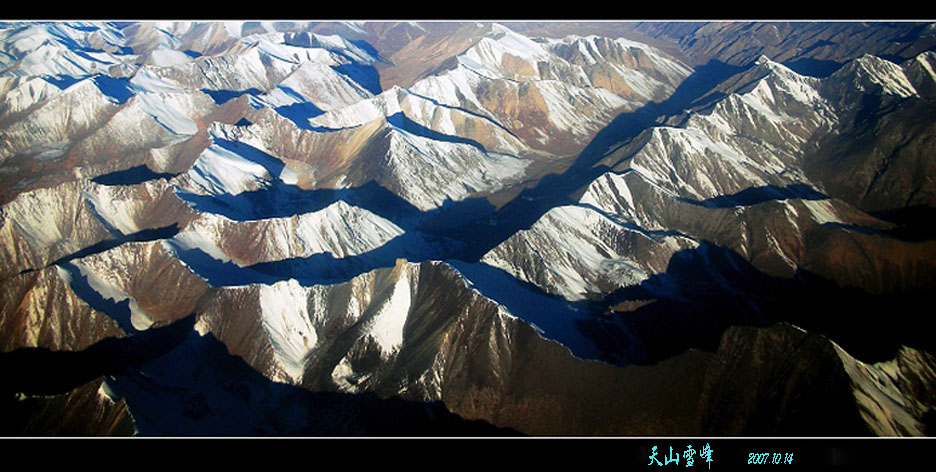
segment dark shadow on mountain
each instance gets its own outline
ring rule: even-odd
[[[130,168],[101,175],[90,180],[98,184],[109,186],[128,185],[134,185],[141,184],[145,182],[160,179],[170,179],[179,174],[165,173],[157,173],[148,168],[144,163]]]
[[[93,25],[85,25],[73,23],[69,23],[68,26],[69,28],[84,32],[92,32],[100,30],[99,26]]]
[[[333,392],[314,392],[271,381],[254,370],[239,357],[229,354],[226,346],[209,334],[202,336],[193,330],[198,315],[191,315],[165,327],[152,329],[129,337],[104,339],[81,351],[74,352],[27,348],[0,354],[0,368],[5,375],[1,390],[4,410],[14,402],[14,394],[45,395],[62,394],[101,377],[105,378],[110,392],[126,401],[140,436],[515,436],[517,431],[497,428],[483,421],[467,421],[449,412],[441,402],[411,402],[396,398],[383,399],[371,393],[349,394]]]
[[[178,222],[165,227],[146,229],[131,234],[123,235],[113,239],[104,240],[70,254],[62,257],[51,263],[49,266],[68,262],[72,260],[85,257],[103,252],[117,247],[128,242],[141,242],[152,241],[170,238],[178,234],[179,230]]]
[[[415,229],[438,236],[457,237],[462,235],[459,228],[467,221],[474,221],[492,216],[495,209],[485,198],[469,198],[456,202],[448,199],[435,209],[423,211],[374,181],[355,187],[336,189],[321,189],[309,190],[275,179],[264,183],[263,187],[235,195],[225,194],[200,195],[177,189],[175,194],[198,211],[220,214],[233,220],[246,221],[279,217],[287,217],[321,210],[340,200],[350,205],[362,208],[391,221],[407,231]],[[282,161],[248,144],[213,137],[214,144],[264,168],[270,175],[279,176],[286,166]],[[397,126],[406,126],[410,132],[422,133],[433,139],[450,139],[481,146],[471,141],[439,134],[400,115],[394,119]]]
[[[907,60],[907,58],[896,54],[891,54],[880,52],[876,54],[876,56],[896,64],[901,64]]]
[[[888,236],[887,232],[875,229],[870,227],[853,224],[848,224],[836,222],[824,222],[820,226],[857,232],[863,234],[881,236]]]
[[[827,78],[844,65],[835,61],[810,58],[801,58],[794,60],[788,60],[782,64],[798,74],[818,78]]]
[[[721,195],[700,201],[686,199],[682,200],[708,208],[728,208],[740,206],[750,206],[759,204],[769,201],[775,201],[791,199],[818,200],[824,200],[829,198],[806,184],[796,183],[782,187],[771,185],[748,188],[731,195]]]
[[[355,63],[352,59],[351,63],[332,66],[335,71],[346,77],[374,95],[379,95],[382,91],[379,74],[378,70],[374,66]]]
[[[391,125],[412,134],[434,140],[459,144],[466,144],[474,147],[482,152],[486,152],[483,146],[476,141],[458,136],[441,133],[414,121],[404,115],[402,111],[386,117],[386,121]]]
[[[464,227],[466,221],[482,225],[490,225],[496,208],[485,198],[468,198],[456,202],[450,199],[444,200],[440,206],[432,210],[421,212],[419,216],[413,220],[417,222],[416,229],[425,233],[441,237],[446,237],[456,239],[469,245],[478,234],[474,232],[465,232]]]
[[[936,342],[931,335],[936,326],[936,321],[922,310],[928,297],[921,291],[876,295],[854,287],[845,287],[803,269],[798,269],[792,278],[774,277],[759,271],[734,251],[704,242],[697,248],[678,252],[672,258],[665,273],[654,275],[639,285],[622,288],[607,296],[602,302],[607,310],[627,300],[656,300],[634,310],[611,314],[616,324],[642,342],[647,356],[639,362],[652,364],[692,349],[714,352],[724,331],[732,326],[766,326],[783,321],[798,326],[809,332],[827,336],[856,358],[869,363],[892,359],[902,344],[934,352]],[[591,334],[608,323],[597,318],[580,323],[579,329]]]
[[[105,95],[113,99],[119,104],[125,104],[134,94],[130,87],[130,78],[115,78],[105,75],[96,75],[93,80],[98,89]]]
[[[310,120],[325,113],[325,112],[305,97],[291,88],[281,84],[276,87],[287,95],[293,98],[295,102],[289,105],[278,106],[273,109],[278,113],[293,122],[298,129],[306,131],[313,131],[322,133],[334,131],[336,129],[311,125]]]
[[[71,86],[83,79],[82,77],[78,77],[65,75],[58,75],[54,76],[48,75],[43,75],[42,79],[51,84],[57,87],[62,90],[66,89]]]
[[[73,52],[77,55],[85,59],[101,64],[105,66],[109,65],[98,59],[92,56],[91,54],[102,54],[106,52],[101,49],[90,47],[79,47],[71,50]]]
[[[920,23],[915,26],[909,31],[901,37],[894,39],[894,42],[899,43],[904,43],[911,42],[919,40],[921,36],[928,33],[931,27],[931,23]],[[898,64],[901,62],[897,62]]]
[[[916,205],[902,208],[870,212],[872,216],[896,224],[895,228],[883,232],[890,236],[905,241],[923,241],[936,239],[936,208],[923,205]]]
[[[497,127],[508,134],[518,139],[516,135],[510,130],[505,127],[500,123],[489,117],[476,112],[459,107],[445,104],[440,102],[435,99],[414,92],[408,89],[404,89],[407,93],[418,98],[428,101],[434,105],[446,109],[455,110],[486,121],[491,124]]]
[[[420,211],[404,200],[374,182],[355,188],[335,190],[303,190],[280,181],[274,181],[264,188],[239,194],[203,196],[178,192],[179,196],[197,210],[220,214],[240,221],[274,217],[284,217],[318,210],[338,200],[361,207],[390,220],[407,231],[417,230],[426,235],[455,239],[463,243],[459,252],[447,253],[445,258],[473,262],[518,231],[529,227],[551,208],[576,203],[569,195],[607,171],[607,167],[595,165],[612,147],[632,138],[658,122],[668,114],[680,111],[740,68],[712,61],[698,69],[680,85],[669,99],[660,103],[649,103],[637,110],[619,115],[593,138],[566,172],[545,177],[534,188],[526,189],[517,197],[496,211],[485,198],[470,198],[457,202],[447,202],[438,209],[427,212]],[[418,124],[400,113],[387,118],[391,124],[418,135],[432,139],[473,145],[483,150],[479,143],[461,137],[445,135]],[[274,175],[278,175],[283,162],[244,144],[235,149],[233,143],[222,143],[218,144],[257,162],[277,161],[276,169],[265,165]]]
[[[285,32],[283,38],[284,45],[306,48],[311,48],[317,46],[313,44],[313,34],[309,32]]]
[[[103,252],[117,247],[127,242],[150,241],[166,239],[176,235],[179,231],[178,225],[174,224],[168,227],[145,230],[115,239],[103,241],[61,258],[48,266],[57,265],[68,273],[71,278],[69,286],[75,294],[90,306],[96,310],[106,314],[116,321],[125,332],[132,333],[137,331],[131,323],[131,314],[129,298],[118,302],[112,299],[105,298],[92,287],[87,278],[76,266],[70,263],[72,260]],[[32,270],[25,270],[20,273],[30,272]]]
[[[70,50],[81,49],[81,46],[73,39],[54,28],[46,28],[45,31],[51,35],[61,44],[65,46]]]
[[[150,329],[133,336],[122,338],[105,338],[80,351],[54,351],[43,348],[23,348],[0,354],[0,370],[4,376],[4,381],[0,386],[0,395],[19,393],[30,395],[51,395],[62,394],[81,386],[99,377],[116,375],[155,359],[181,344],[195,325],[196,316],[192,314],[169,325]]]
[[[131,333],[139,332],[132,324],[132,315],[129,298],[119,301],[110,298],[106,298],[94,289],[86,276],[73,264],[64,262],[57,265],[70,274],[68,284],[73,293],[93,309],[106,315],[115,321],[124,332]]]
[[[829,46],[838,46],[837,42],[821,39],[816,41],[809,46],[804,50],[800,52],[800,55],[805,55],[809,53],[818,48]]]
[[[390,240],[378,247],[364,253],[337,258],[330,251],[303,257],[290,258],[241,266],[234,263],[216,259],[198,248],[182,248],[172,240],[168,241],[179,258],[214,287],[237,286],[248,284],[269,284],[292,279],[305,286],[342,283],[364,273],[381,268],[393,267],[399,258],[414,262],[444,259],[450,255],[459,252],[461,242],[416,231],[409,231]]]
[[[245,159],[261,166],[274,176],[279,176],[285,167],[285,165],[282,161],[255,147],[239,141],[232,141],[216,137],[212,137],[212,143]]]
[[[483,421],[467,421],[447,411],[441,402],[413,402],[395,398],[381,398],[372,393],[352,394],[333,392],[315,392],[271,381],[257,372],[239,357],[229,354],[226,346],[209,333],[202,336],[190,330],[185,341],[168,353],[132,371],[108,378],[108,387],[126,401],[140,435],[149,436],[514,436],[516,431],[496,428]]]
[[[200,89],[201,91],[208,95],[214,101],[217,106],[225,103],[230,100],[241,96],[247,94],[254,96],[258,96],[263,94],[263,91],[255,88],[251,88],[243,91],[221,90]]]
[[[691,107],[700,105],[697,101],[726,79],[744,70],[747,67],[728,64],[712,58],[705,64],[694,69],[693,73],[682,82],[670,97],[659,105],[662,114],[673,115],[680,113]]]
[[[578,328],[588,335],[608,328],[609,323],[642,342],[642,352],[631,361],[638,364],[654,364],[692,349],[714,352],[725,330],[732,326],[767,326],[768,322],[742,295],[758,300],[759,289],[769,286],[767,278],[732,252],[717,246],[703,242],[698,248],[680,251],[673,255],[664,273],[652,275],[640,284],[619,289],[608,295],[600,302],[604,307],[604,312],[611,311],[610,320],[600,316],[579,323]],[[612,307],[631,300],[654,300],[634,310],[615,313]],[[615,349],[612,344],[602,346],[605,351]]]
[[[621,226],[630,230],[638,232],[647,236],[652,239],[670,236],[685,237],[689,236],[677,230],[667,229],[652,230],[639,226],[631,221],[623,220],[618,216],[608,212],[590,203],[577,203],[574,205],[584,208],[586,208],[597,213]]]
[[[870,130],[874,128],[877,123],[880,116],[880,112],[884,102],[882,95],[873,93],[866,93],[861,96],[861,103],[855,116],[854,121],[854,128],[861,130]]]
[[[625,343],[616,343],[617,338],[611,339],[601,333],[595,338],[586,337],[578,326],[593,320],[596,307],[587,301],[570,302],[559,296],[546,293],[534,285],[520,280],[502,269],[482,263],[468,263],[457,260],[445,260],[472,284],[472,288],[476,289],[484,296],[502,305],[513,315],[531,324],[543,337],[559,342],[579,358],[598,360],[621,365],[633,363],[640,356],[639,347]],[[614,349],[601,349],[601,345],[613,345]]]
[[[221,287],[245,285],[254,283],[271,284],[277,281],[275,277],[259,273],[238,265],[233,262],[219,260],[198,248],[182,248],[171,239],[166,241],[172,247],[176,257],[213,287]]]
[[[351,39],[353,40],[348,40],[348,42],[364,51],[368,54],[373,57],[382,59],[378,51],[371,45],[366,41],[362,39]]]
[[[674,92],[667,100],[659,103],[651,102],[636,110],[618,115],[589,142],[573,163],[564,173],[545,176],[535,187],[526,189],[491,216],[481,220],[467,221],[459,230],[462,234],[471,236],[465,238],[466,251],[459,259],[475,262],[491,249],[520,230],[528,228],[544,214],[554,207],[577,203],[568,196],[611,169],[605,166],[596,166],[613,148],[637,136],[643,131],[665,120],[667,116],[680,112],[719,83],[743,68],[713,60],[697,68]]]
[[[298,129],[309,131],[326,131],[326,129],[312,126],[308,120],[325,113],[311,102],[304,101],[299,103],[276,107],[275,111],[295,124]]]
[[[103,240],[75,252],[62,257],[50,263],[47,267],[60,264],[65,264],[72,260],[100,253],[117,247],[128,242],[142,242],[160,240],[173,237],[179,232],[178,223],[165,227],[142,230],[128,235],[123,235],[113,231],[112,234],[116,234],[117,238]],[[19,274],[29,273],[37,269],[23,269]]]
[[[277,180],[271,182],[263,188],[234,195],[225,194],[203,195],[177,192],[178,196],[198,211],[219,214],[236,221],[248,221],[268,218],[287,217],[305,213],[319,211],[340,200],[351,205],[358,206],[390,220],[405,229],[413,226],[407,222],[417,218],[422,212],[411,204],[373,181],[358,187],[339,189],[324,189],[308,190]]]
[[[286,85],[282,84],[277,84],[275,88],[288,97],[289,97],[297,102],[308,102],[305,96],[296,91],[292,88]]]
[[[336,258],[330,253],[322,253],[302,258],[295,258],[255,264],[247,267],[253,271],[269,276],[274,280],[296,279],[302,285],[307,286],[345,282],[361,274],[380,268],[393,267],[398,259],[405,259],[410,262],[420,262],[430,260],[440,260],[456,250],[450,246],[457,246],[457,242],[433,238],[412,230],[396,237],[377,248],[362,254]]]

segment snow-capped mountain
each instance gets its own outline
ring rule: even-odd
[[[0,359],[5,370],[4,407],[16,410],[2,430],[17,434],[264,435],[842,435],[929,435],[934,395],[931,323],[912,308],[936,281],[936,244],[929,220],[936,203],[931,143],[936,130],[933,26],[748,24],[559,23],[172,21],[168,22],[29,22],[0,24]],[[877,41],[852,54],[830,40],[846,30]],[[731,32],[742,36],[726,45],[713,40]]]

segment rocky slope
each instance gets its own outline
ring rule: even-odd
[[[929,435],[934,397],[932,322],[915,308],[936,280],[931,169],[933,58],[927,25],[787,24],[640,24],[588,26],[444,23],[171,22],[3,23],[0,34],[0,363],[4,365],[3,432],[19,434],[264,435]],[[805,60],[836,61],[835,71],[804,74]],[[855,37],[871,41],[856,57],[843,52]]]

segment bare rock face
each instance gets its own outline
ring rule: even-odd
[[[374,392],[383,397],[397,396],[413,401],[442,401],[449,410],[467,419],[478,419],[528,434],[640,434],[663,430],[675,434],[695,434],[698,426],[694,403],[682,401],[682,395],[700,389],[701,376],[681,374],[694,369],[704,370],[706,355],[692,353],[654,367],[617,368],[603,363],[578,359],[557,343],[549,341],[494,302],[473,291],[453,268],[441,263],[412,264],[401,261],[392,269],[382,269],[331,287],[301,287],[292,282],[221,290],[205,300],[197,327],[201,334],[216,337],[238,356],[271,379],[302,386],[315,391]],[[656,395],[669,389],[660,385],[661,380],[673,390],[670,400],[661,403]],[[246,316],[231,316],[232,310],[261,314],[260,319]],[[606,392],[622,389],[635,394],[607,396]],[[597,401],[603,408],[591,409]]]
[[[124,401],[114,401],[101,392],[104,388],[103,379],[99,379],[63,394],[50,396],[33,396],[21,395],[11,400],[4,398],[2,427],[5,435],[14,436],[35,436],[44,437],[53,436],[76,437],[99,436],[132,436],[135,432],[133,420]]]
[[[767,329],[738,328],[726,332],[709,368],[700,403],[703,427],[702,434],[787,436],[808,434],[807,431],[838,436],[919,436],[927,434],[934,389],[932,356],[904,345],[891,360],[870,364],[858,361],[836,344],[823,336],[808,333],[791,325],[779,324]]]
[[[836,351],[839,355],[849,376],[856,401],[863,418],[872,432],[879,436],[925,436],[931,434],[934,385],[934,358],[927,352],[904,346],[900,348],[892,360],[870,364],[864,363],[855,359],[836,345]]]
[[[155,325],[167,324],[191,314],[200,298],[209,290],[209,285],[176,259],[161,241],[127,243],[111,250],[70,261],[67,267],[73,276],[87,279],[87,287],[107,299],[113,299],[117,304],[128,300],[132,326],[136,329],[143,330]],[[166,300],[165,293],[173,293],[172,299]]]
[[[614,219],[591,208],[575,206],[553,208],[529,229],[520,231],[482,257],[481,262],[508,271],[520,280],[530,282],[550,293],[560,295],[569,300],[582,300],[601,293],[608,293],[625,286],[638,284],[653,274],[664,272],[672,255],[678,251],[692,248],[697,245],[690,239],[671,235],[656,235]]]
[[[790,325],[776,325],[768,330],[746,329],[732,329],[725,333],[707,376],[705,387],[700,399],[703,419],[702,434],[715,434],[736,436],[753,435],[771,435],[786,436],[806,434],[811,431],[823,434],[850,436],[869,434],[858,408],[849,398],[851,394],[849,378],[832,344],[821,336],[806,333]]]
[[[2,313],[3,319],[3,351],[7,352],[24,347],[38,347],[54,350],[81,350],[102,339],[110,337],[121,337],[123,333],[107,315],[92,309],[69,289],[64,272],[56,267],[44,269],[19,275],[4,281]]]
[[[38,190],[22,194],[14,201],[3,207],[3,222],[0,228],[4,236],[3,265],[3,274],[7,277],[24,270],[42,268],[56,260],[107,238],[109,234],[105,226],[96,218],[82,196],[82,192],[89,184],[74,182],[58,188]]]
[[[56,266],[19,275],[3,282],[3,299],[0,303],[0,337],[3,341],[0,354],[0,361],[4,366],[5,378],[0,400],[3,417],[0,427],[5,435],[68,436],[128,435],[134,433],[133,420],[124,403],[113,401],[101,393],[103,377],[80,378],[80,385],[67,384],[37,391],[31,387],[37,379],[56,374],[56,366],[30,362],[33,353],[41,358],[42,353],[65,355],[86,350],[93,345],[107,339],[122,338],[125,334],[109,316],[91,308],[73,293],[66,283],[67,275]]]

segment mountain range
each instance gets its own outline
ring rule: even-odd
[[[927,436],[936,428],[936,345],[927,308],[936,278],[936,26],[928,22],[299,22],[99,22],[9,22],[0,24],[0,361],[3,435],[295,436]]]

